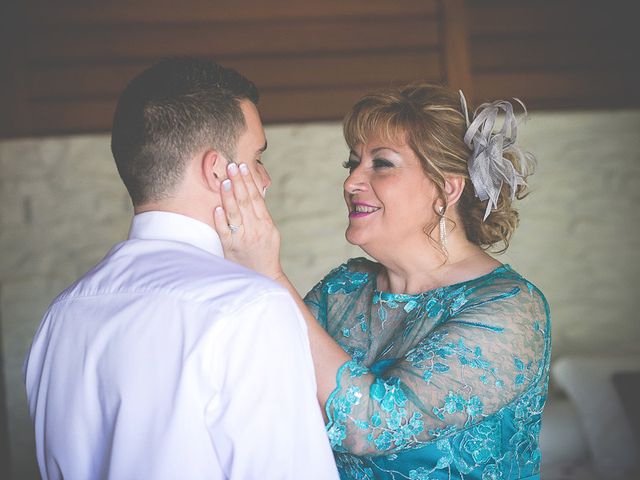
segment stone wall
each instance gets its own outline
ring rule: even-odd
[[[509,252],[501,257],[534,282],[546,293],[553,312],[554,357],[575,353],[640,353],[640,318],[632,299],[638,296],[636,281],[640,276],[640,254],[638,249],[640,190],[640,111],[600,111],[572,113],[534,112],[522,131],[522,144],[537,155],[540,168],[532,180],[533,193],[521,203],[522,222]],[[21,369],[24,355],[44,310],[56,294],[100,259],[112,244],[126,238],[131,212],[127,194],[121,185],[110,154],[107,135],[0,141],[0,311],[14,478],[35,479],[31,426],[27,415]],[[342,182],[346,173],[339,164],[347,157],[339,123],[271,126],[266,129],[270,146],[264,158],[274,182],[267,199],[283,235],[283,263],[293,282],[305,292],[330,268],[361,252],[344,241],[346,213],[342,197]]]

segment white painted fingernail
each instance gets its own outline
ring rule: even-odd
[[[222,182],[223,189],[228,192],[229,191],[231,190],[231,181],[228,179],[227,179]]]
[[[241,174],[245,176],[249,174],[249,170],[246,164],[241,164],[239,167]]]
[[[238,167],[236,163],[230,163],[227,168],[228,168],[228,171],[231,176],[235,176],[238,172]]]

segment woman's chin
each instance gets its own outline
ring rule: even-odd
[[[347,242],[355,246],[363,247],[367,242],[371,240],[371,235],[364,231],[360,229],[355,229],[347,228],[345,234],[345,238]]]
[[[351,231],[348,227],[345,233],[345,238],[347,241],[349,243],[356,246],[360,246],[361,242],[359,236],[356,232]]]

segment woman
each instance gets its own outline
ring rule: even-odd
[[[373,260],[353,259],[331,271],[302,301],[282,272],[279,263],[279,237],[250,174],[232,176],[233,189],[223,194],[224,211],[216,211],[216,225],[228,257],[271,276],[291,291],[306,317],[318,383],[318,398],[326,413],[328,432],[342,479],[452,479],[539,478],[540,457],[538,439],[547,388],[550,351],[550,327],[547,303],[539,290],[515,271],[486,254],[487,247],[507,246],[519,219],[511,202],[524,196],[532,157],[515,147],[516,123],[511,104],[504,102],[482,105],[470,122],[464,98],[437,86],[419,85],[364,96],[344,119],[344,134],[351,153],[345,165],[349,172],[343,188],[349,216],[346,239],[362,248]],[[493,132],[498,110],[505,110],[504,127],[498,132]]]

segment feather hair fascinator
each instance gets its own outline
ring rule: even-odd
[[[462,91],[460,91],[461,104],[466,121],[467,129],[464,138],[464,142],[472,152],[468,162],[469,175],[477,197],[482,201],[488,200],[483,220],[496,208],[500,193],[504,183],[509,184],[512,200],[514,199],[519,186],[526,186],[526,177],[531,173],[535,164],[535,158],[531,153],[522,151],[516,144],[517,129],[518,123],[514,113],[513,106],[510,102],[502,100],[481,104],[474,112],[473,117],[470,121],[466,100]],[[504,112],[503,124],[499,130],[495,131],[495,127],[500,111]],[[513,98],[523,107],[525,119],[527,114],[526,107],[519,99]],[[505,158],[505,154],[510,154],[515,158],[515,162]]]

